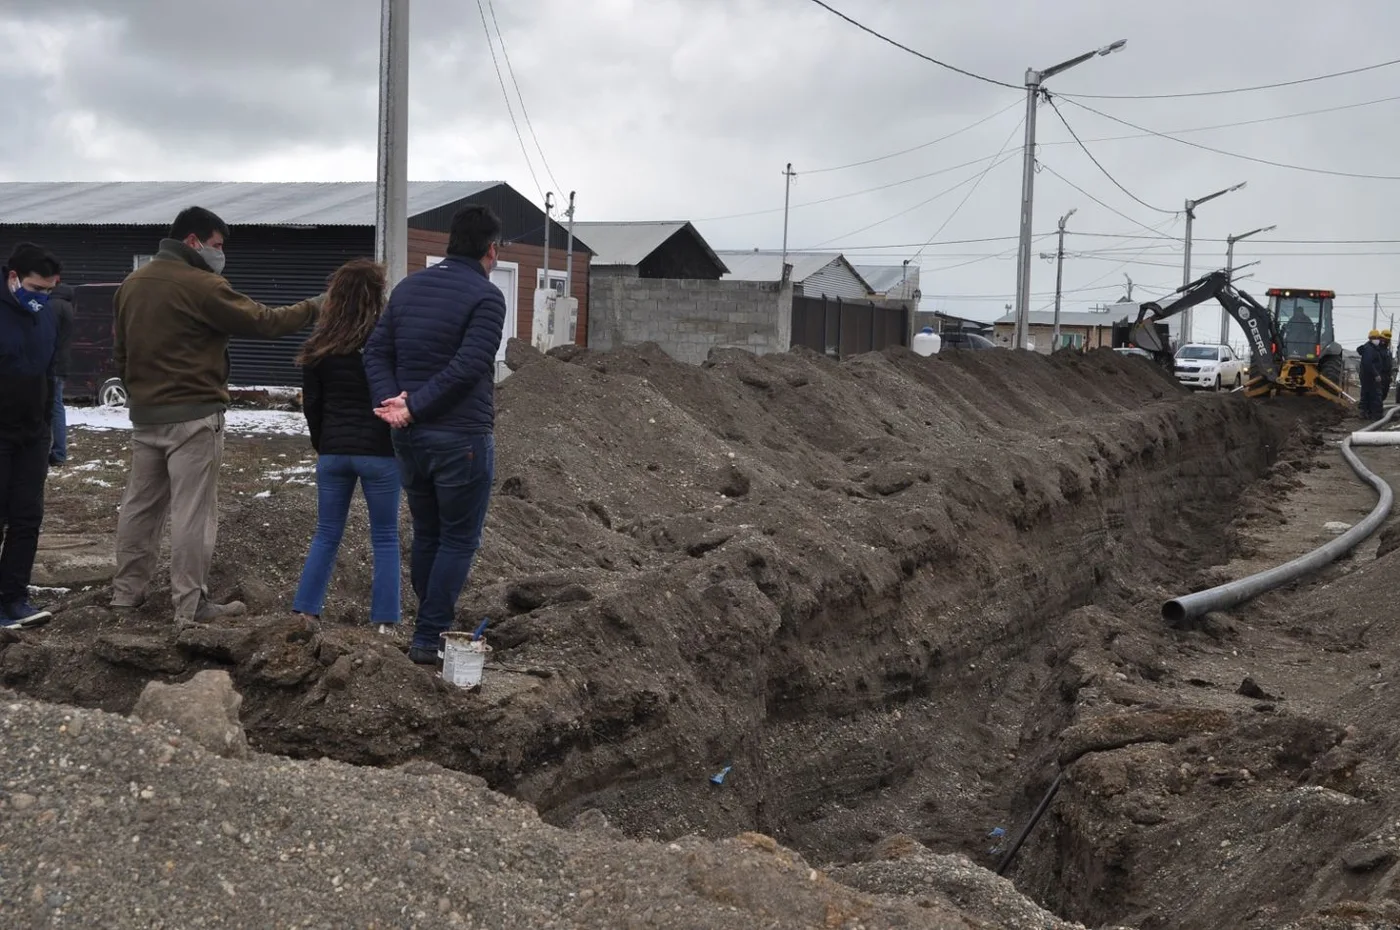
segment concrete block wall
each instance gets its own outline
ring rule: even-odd
[[[757,353],[788,351],[791,345],[792,287],[764,282],[639,278],[634,269],[593,268],[591,277],[588,346],[602,350],[652,341],[678,361],[696,364],[703,362],[714,347],[741,348]]]

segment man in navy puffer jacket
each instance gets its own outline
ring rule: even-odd
[[[412,517],[411,583],[420,605],[409,657],[418,664],[436,664],[442,634],[452,629],[458,598],[468,579],[484,525],[494,473],[494,373],[506,312],[504,297],[488,277],[497,260],[501,223],[487,207],[467,205],[452,220],[446,259],[406,278],[397,285],[364,351],[364,365],[373,396],[381,401],[376,413],[394,428],[393,443]]]

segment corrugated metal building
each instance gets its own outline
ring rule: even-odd
[[[626,270],[641,278],[719,280],[729,269],[689,221],[637,221],[633,222],[580,222],[575,225],[576,234],[588,242],[594,253],[592,268],[597,272],[618,273]]]
[[[108,183],[0,182],[0,260],[20,241],[35,241],[54,251],[64,263],[64,282],[73,285],[118,282],[156,250],[172,219],[183,208],[194,204],[213,210],[232,226],[225,276],[237,290],[268,305],[286,305],[322,292],[328,276],[345,261],[374,254],[375,186],[372,182],[114,182]],[[502,250],[500,272],[492,277],[501,285],[513,315],[507,328],[527,336],[532,329],[533,288],[543,285],[544,212],[503,181],[480,182],[409,182],[410,271],[417,271],[444,253],[452,214],[465,203],[489,205],[501,218],[506,245]],[[232,383],[242,385],[296,385],[301,381],[293,360],[306,332],[274,341],[234,339],[231,345]],[[573,294],[579,301],[578,341],[586,341],[589,249],[576,240]],[[551,222],[550,283],[563,291],[566,230]]]
[[[796,292],[803,296],[852,299],[868,299],[874,295],[872,288],[844,256],[834,253],[788,252],[787,259],[793,269],[791,278]],[[781,280],[783,256],[780,251],[721,251],[716,254],[731,270],[722,280],[744,280],[776,283]]]

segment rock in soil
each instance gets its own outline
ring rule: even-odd
[[[229,675],[224,671],[202,671],[186,682],[174,685],[152,680],[145,688],[132,711],[132,715],[148,723],[158,722],[170,725],[212,753],[232,758],[241,758],[247,755],[248,749],[245,733],[238,717],[242,698],[234,688]]]

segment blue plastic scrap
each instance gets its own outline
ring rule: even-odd
[[[732,765],[726,765],[721,771],[709,777],[710,782],[715,785],[722,785],[724,782],[726,777],[731,771],[733,767]]]

